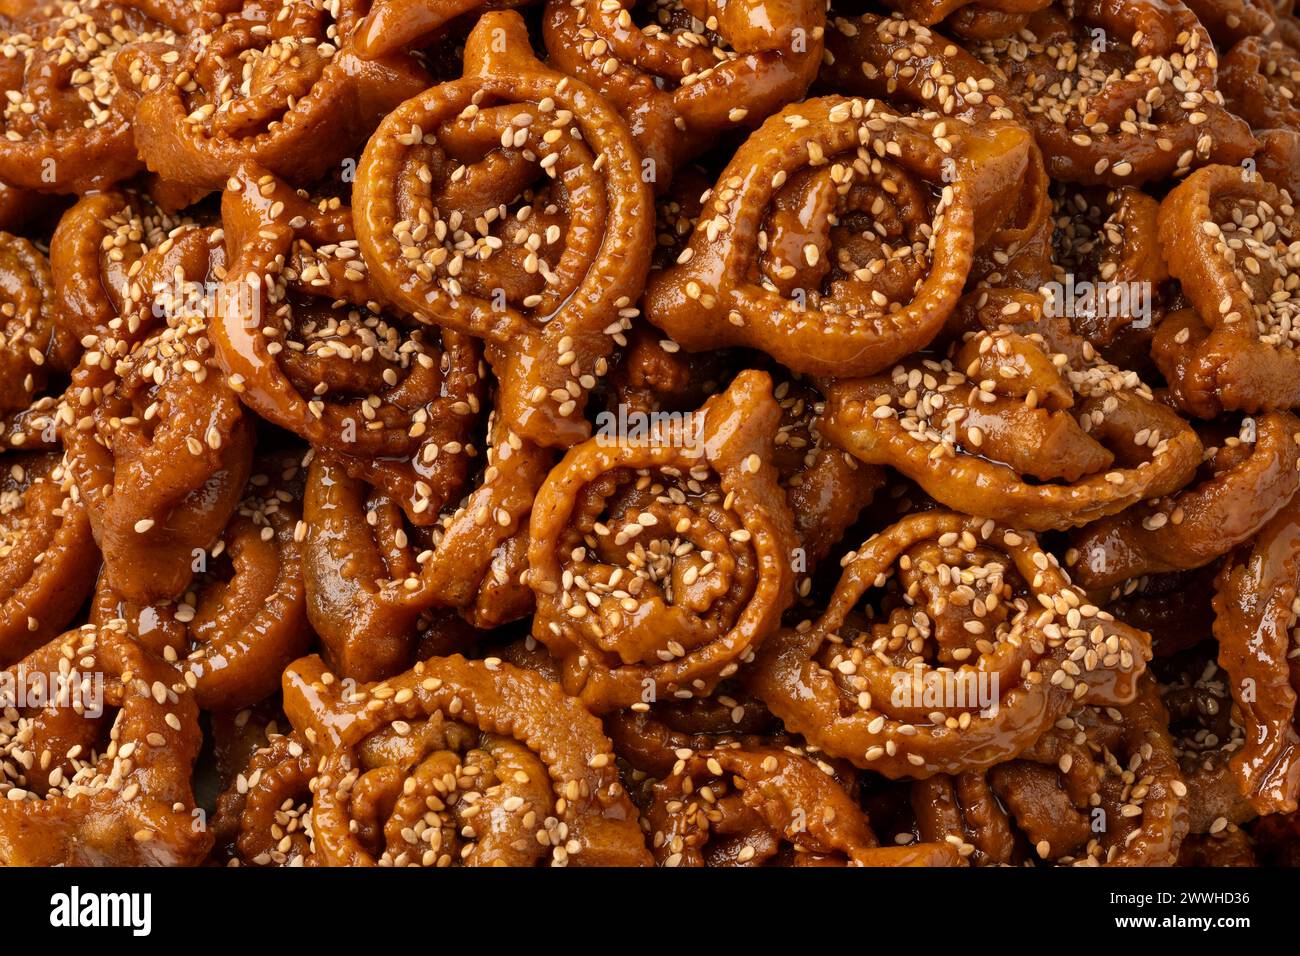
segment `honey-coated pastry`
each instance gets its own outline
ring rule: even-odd
[[[193,224],[183,218],[165,215],[146,194],[110,189],[81,197],[59,220],[50,241],[50,264],[54,288],[54,302],[58,323],[78,340],[91,335],[112,334],[133,337],[157,316],[128,308],[128,303],[154,291],[138,286],[147,253],[172,239],[175,231]],[[146,277],[151,283],[167,281],[156,265]]]
[[[1282,4],[1271,0],[1183,0],[1209,32],[1215,43],[1216,49],[1229,51],[1237,41],[1249,36],[1270,37],[1275,32]],[[1228,68],[1225,62],[1220,75],[1221,85]]]
[[[1207,480],[1090,524],[1073,539],[1077,556],[1070,565],[1080,584],[1088,588],[1103,588],[1147,574],[1200,567],[1254,537],[1275,513],[1300,490],[1300,421],[1288,414],[1275,412],[1244,421],[1240,434],[1228,437],[1207,462]]]
[[[404,52],[373,59],[360,56],[348,43],[368,5],[358,0],[247,0],[211,32],[197,31],[172,43],[155,43],[136,48],[135,78],[143,93],[135,119],[135,139],[140,155],[151,171],[171,182],[217,190],[242,163],[255,163],[298,184],[310,183],[350,156],[384,115],[428,83],[427,73]]]
[[[968,127],[932,117],[899,116],[875,101],[832,96],[796,103],[766,121],[740,148],[710,194],[691,240],[673,267],[651,275],[646,294],[646,317],[689,350],[744,345],[761,349],[795,371],[821,375],[872,374],[929,343],[954,309],[971,267],[976,233],[998,194],[1017,185],[1026,171],[1031,143],[1022,127],[1007,123]]]
[[[923,866],[956,866],[961,860],[955,847],[947,842],[881,847],[867,817],[837,782],[811,760],[778,748],[722,748],[698,751],[680,759],[670,775],[655,784],[647,817],[656,858],[661,866],[757,866],[779,861],[792,865]]]
[[[228,0],[0,0],[0,865],[270,867],[1300,866],[1300,52],[1295,0]]]
[[[0,26],[4,47],[0,63],[0,88],[5,95],[0,142],[0,177],[9,185],[41,192],[79,193],[106,188],[137,173],[143,166],[136,152],[133,127],[138,97],[131,73],[132,43],[171,41],[176,35],[129,5],[104,0],[51,0]]]
[[[1127,333],[1142,335],[1142,343],[1163,317],[1163,286],[1169,278],[1157,237],[1159,201],[1135,187],[1126,186],[1115,189],[1068,190],[1058,199],[1053,240],[1055,246],[1054,291],[1069,318],[1072,329],[1100,350],[1107,350]],[[1069,295],[1071,287],[1085,290],[1084,294]]]
[[[357,27],[353,43],[358,55],[367,59],[380,58],[404,47],[422,46],[442,35],[457,19],[490,10],[509,9],[528,5],[532,0],[375,0],[370,6],[370,11]]]
[[[532,511],[528,582],[538,597],[532,634],[563,661],[563,685],[596,712],[667,698],[707,694],[721,679],[731,676],[773,630],[793,598],[795,537],[792,517],[771,459],[781,414],[768,375],[748,370],[700,409],[639,440],[594,438],[570,451],[545,480]]]
[[[1296,653],[1297,608],[1300,604],[1300,503],[1294,499],[1266,524],[1252,544],[1244,547],[1220,572],[1214,604],[1214,633],[1219,642],[1219,664],[1228,675],[1231,692],[1244,729],[1245,741],[1230,763],[1241,790],[1260,814],[1294,812],[1300,792],[1300,734],[1296,722],[1297,689],[1300,685],[1300,657]]]
[[[668,185],[678,164],[700,153],[719,134],[735,128],[752,128],[805,93],[814,78],[822,53],[825,17],[823,0],[618,0],[612,3],[593,0],[547,0],[543,29],[546,48],[558,68],[589,83],[623,113],[645,160],[641,170],[658,188]]]
[[[85,503],[79,498],[61,454],[50,452],[39,454],[6,455],[0,462],[0,592],[0,663],[8,665],[57,636],[72,621],[92,588],[100,559],[93,537]]]
[[[0,449],[45,450],[58,448],[56,408],[69,374],[81,353],[76,338],[60,324],[50,264],[40,250],[26,239],[0,232],[0,425]]]
[[[786,725],[829,754],[894,779],[984,769],[1022,753],[1078,702],[1118,705],[1130,702],[1149,653],[1149,638],[1087,601],[1029,533],[1010,530],[991,521],[938,510],[912,515],[880,533],[846,556],[842,577],[824,614],[773,635],[760,649],[747,685]],[[890,588],[879,605],[854,613],[869,592]]]
[[[978,865],[1018,863],[1017,837],[1024,840],[1032,857],[1065,866],[1172,866],[1188,827],[1186,793],[1166,726],[1167,717],[1150,678],[1142,680],[1137,698],[1125,707],[1082,707],[1066,716],[1019,758],[993,767],[982,775],[967,771],[954,778],[940,777],[914,784],[912,796],[920,839],[953,841]]]
[[[314,458],[307,479],[305,567],[309,616],[323,643],[326,658],[341,677],[374,681],[406,669],[428,611],[435,607],[464,608],[471,616],[482,615],[486,627],[507,622],[531,611],[531,595],[519,578],[527,569],[527,518],[552,455],[522,440],[498,421],[490,434],[493,441],[475,488],[457,488],[432,511],[437,523],[431,526],[409,525],[393,498],[349,475],[338,460],[322,453]]]
[[[838,381],[828,391],[821,432],[866,463],[891,466],[907,475],[943,504],[1038,531],[1079,525],[1120,511],[1141,500],[1170,493],[1191,479],[1203,451],[1196,433],[1174,412],[1156,401],[1149,387],[1133,372],[1105,362],[1087,341],[1068,333],[1061,318],[1051,319],[1051,301],[1038,294],[994,290],[972,293],[966,300],[982,325],[951,345],[948,356],[919,354],[879,376]]]
[[[233,251],[218,315],[208,330],[228,383],[246,407],[324,450],[341,456],[351,471],[385,489],[416,522],[429,523],[464,476],[485,379],[477,343],[455,332],[437,333],[381,308],[364,259],[360,258],[350,210],[333,200],[310,201],[259,167],[243,166],[228,181],[222,202],[224,234]]]
[[[318,657],[303,658],[284,674],[285,709],[295,728],[319,756],[311,829],[320,865],[444,866],[449,865],[643,865],[649,862],[632,805],[619,781],[609,743],[595,718],[543,677],[494,659],[471,661],[457,656],[420,661],[409,671],[378,684],[347,685],[328,672]]]
[[[1079,0],[1052,5],[1031,15],[1023,29],[1008,37],[970,41],[970,49],[977,57],[1005,72],[1012,92],[1020,98],[1053,177],[1069,182],[1121,186],[1181,175],[1205,163],[1236,163],[1253,150],[1248,124],[1225,109],[1215,78],[1219,57],[1204,26],[1180,0]]]
[[[252,424],[234,392],[217,369],[207,331],[209,314],[223,306],[205,291],[214,271],[220,271],[225,257],[217,231],[189,226],[149,253],[134,284],[139,297],[129,297],[121,308],[130,317],[121,328],[89,337],[90,345],[73,375],[60,427],[71,471],[87,505],[96,539],[105,555],[109,584],[123,597],[142,603],[178,596],[190,581],[195,553],[213,545],[238,501],[250,471],[254,440]]]
[[[533,54],[522,19],[514,12],[485,13],[466,40],[464,76],[407,100],[381,123],[361,157],[354,197],[357,236],[376,283],[390,300],[422,321],[483,338],[502,387],[497,407],[524,440],[566,448],[590,432],[582,413],[587,393],[605,373],[614,338],[637,313],[634,302],[649,266],[654,223],[650,190],[640,175],[636,148],[624,121],[589,87],[542,64]]]
[[[1169,270],[1194,308],[1174,314],[1160,326],[1151,351],[1179,405],[1194,414],[1209,418],[1224,410],[1254,412],[1291,408],[1300,403],[1300,386],[1294,324],[1300,293],[1300,229],[1291,197],[1250,169],[1220,165],[1198,170],[1164,198],[1159,214],[1160,240]]]
[[[1282,128],[1300,132],[1300,105],[1294,101],[1300,90],[1300,23],[1292,16],[1277,19],[1275,30],[1271,34],[1254,34],[1242,37],[1222,58],[1219,82],[1228,106],[1258,130]]]
[[[935,30],[899,14],[888,17],[866,12],[857,18],[833,17],[828,28],[827,57],[818,84],[832,90],[898,101],[966,123],[1010,121],[1027,125],[1020,101],[1010,92],[1002,75]],[[1051,204],[1041,151],[1030,145],[1019,194],[1008,216],[997,180],[993,180],[998,214],[1006,218],[980,226],[969,280],[978,278],[995,285],[1003,280],[1032,287],[1050,274]]]
[[[213,842],[191,792],[190,775],[201,744],[197,703],[176,669],[132,642],[122,621],[73,630],[41,648],[9,671],[15,686],[26,686],[29,706],[11,721],[6,718],[2,744],[5,800],[0,803],[0,863],[19,866],[192,865],[202,860]],[[32,689],[40,687],[44,697],[32,698]]]
[[[316,762],[300,737],[290,735],[272,735],[265,745],[255,751],[229,788],[220,795],[212,825],[216,841],[227,844],[231,865],[274,866],[315,866],[311,840],[311,783],[314,778]]]
[[[1049,0],[892,0],[887,5],[896,8],[907,17],[925,25],[933,25],[948,18],[955,24],[960,22],[968,29],[973,29],[976,22],[986,20],[997,21],[1006,32],[1013,32],[1008,28],[1011,23],[1022,27],[1027,15],[1051,5]]]

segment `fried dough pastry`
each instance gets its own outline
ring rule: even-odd
[[[1037,531],[1081,525],[1182,487],[1192,476],[1204,451],[1196,432],[1174,412],[1159,402],[1136,374],[1103,361],[1089,342],[1071,334],[1061,318],[1051,319],[1051,302],[1038,293],[992,290],[973,293],[965,301],[978,318],[946,356],[919,354],[879,376],[837,382],[829,390],[820,431],[865,463],[891,466],[909,476],[942,504]]]
[[[1223,445],[1207,449],[1206,480],[1094,522],[1074,536],[1071,569],[1080,583],[1089,589],[1110,587],[1125,580],[1150,574],[1201,567],[1254,537],[1300,488],[1300,421],[1289,414],[1272,412],[1255,419],[1245,419],[1238,435],[1225,437]]]
[[[0,142],[0,177],[9,185],[39,192],[80,193],[107,188],[137,173],[143,166],[136,153],[133,132],[138,96],[138,68],[132,60],[135,43],[173,41],[176,35],[132,6],[104,0],[54,1],[37,5],[3,27],[3,56],[0,60],[0,88],[5,95]]]
[[[1162,201],[1159,216],[1159,236],[1170,274],[1179,281],[1183,294],[1194,308],[1171,315],[1158,329],[1151,351],[1180,407],[1205,418],[1233,409],[1250,413],[1291,408],[1300,403],[1294,324],[1300,287],[1298,266],[1300,229],[1290,197],[1255,172],[1232,166],[1210,166],[1191,175]]]
[[[5,456],[0,477],[0,663],[10,664],[59,635],[74,619],[93,585],[100,557],[93,538],[86,508],[71,480],[65,461],[57,452]]]
[[[353,866],[1264,866],[1300,864],[1300,221],[1300,23],[1290,0],[265,0],[0,0],[0,865]]]
[[[588,83],[623,114],[645,161],[641,171],[658,187],[667,187],[677,166],[701,152],[719,135],[736,128],[752,128],[788,104],[801,98],[815,77],[822,56],[826,9],[822,0],[619,0],[613,3],[590,0],[548,0],[542,28],[547,51],[558,68]]]
[[[47,450],[58,449],[56,409],[70,372],[81,352],[77,341],[60,323],[50,265],[41,251],[28,240],[0,231],[0,449]]]
[[[471,661],[457,656],[419,661],[412,670],[374,685],[340,681],[315,657],[303,658],[284,672],[284,706],[296,730],[320,756],[311,819],[316,858],[321,865],[445,866],[450,865],[643,865],[649,862],[634,808],[619,781],[609,743],[595,718],[543,677],[494,659]]]
[[[1180,0],[1081,0],[1075,3],[1057,3],[1031,14],[1024,28],[1009,36],[968,41],[971,52],[989,65],[1003,70],[1031,123],[1051,176],[1068,182],[1110,186],[1139,185],[1150,180],[1180,176],[1205,163],[1237,163],[1254,151],[1248,124],[1227,110],[1215,81],[1219,57],[1204,26]]]
[[[1296,642],[1297,607],[1300,602],[1300,502],[1293,500],[1265,525],[1255,540],[1225,565],[1216,582],[1214,633],[1219,642],[1219,664],[1228,675],[1232,696],[1244,728],[1245,741],[1230,763],[1241,790],[1259,814],[1294,812],[1300,792],[1300,737],[1295,716],[1298,684]]]
[[[24,685],[29,706],[18,710],[12,722],[7,715],[2,740],[4,801],[0,801],[0,860],[6,865],[32,866],[143,865],[192,865],[202,860],[213,843],[190,791],[190,774],[201,744],[197,704],[178,671],[131,640],[122,621],[71,631],[34,652],[8,672],[11,687]],[[31,689],[40,686],[44,697],[34,699]]]
[[[309,470],[305,506],[306,527],[305,564],[309,616],[324,645],[325,656],[340,677],[374,681],[406,669],[432,607],[459,608],[482,626],[495,626],[528,614],[533,600],[522,578],[527,570],[527,523],[533,500],[553,458],[548,452],[517,437],[500,419],[494,423],[486,461],[473,484],[455,485],[433,510],[434,524],[410,525],[391,497],[349,474],[338,460],[323,454],[315,457]]]
[[[953,777],[936,777],[914,784],[911,795],[919,838],[952,843],[976,865],[1011,864],[1028,857],[1062,866],[1174,866],[1188,825],[1184,786],[1166,726],[1167,718],[1150,678],[1142,680],[1137,697],[1125,707],[1083,707],[1067,715],[1017,759],[995,766],[982,774],[968,771]]]
[[[217,369],[207,328],[209,315],[224,306],[207,290],[214,275],[224,275],[225,253],[218,230],[186,225],[145,256],[121,311],[128,317],[118,328],[88,337],[86,352],[74,373],[60,424],[70,469],[86,503],[97,542],[104,553],[109,583],[119,595],[142,604],[178,596],[190,582],[195,552],[208,550],[225,526],[242,493],[250,471],[254,443],[253,426],[232,389]]]
[[[796,866],[956,866],[961,862],[957,849],[947,842],[881,847],[865,813],[830,775],[809,759],[779,748],[724,748],[697,751],[679,759],[671,774],[654,785],[647,817],[656,858],[661,866],[758,866],[781,862]]]
[[[466,41],[464,76],[408,99],[381,123],[361,157],[354,197],[357,237],[376,284],[387,298],[419,320],[483,338],[502,387],[497,406],[522,439],[564,448],[586,437],[590,429],[582,414],[588,392],[605,373],[614,338],[637,313],[634,302],[649,266],[654,224],[650,188],[641,178],[636,147],[622,118],[587,85],[541,64],[533,54],[522,19],[513,12],[485,13]]]
[[[794,371],[827,376],[874,373],[929,343],[954,310],[971,267],[976,235],[999,193],[1017,187],[1029,162],[1030,139],[1021,127],[1010,123],[969,126],[932,117],[899,116],[875,101],[829,96],[793,105],[767,120],[740,148],[705,201],[705,210],[674,267],[652,274],[646,289],[646,317],[689,350],[741,345],[761,349]]]
[[[294,734],[278,735],[271,736],[265,745],[254,752],[231,786],[220,795],[212,825],[215,841],[226,846],[230,865],[295,867],[316,865],[312,844],[311,826],[312,782],[315,777],[315,760],[303,741]]]
[[[873,537],[845,557],[843,574],[823,615],[778,632],[759,649],[755,666],[746,672],[748,688],[793,730],[826,753],[894,779],[985,769],[1023,753],[1080,701],[1111,707],[1131,702],[1150,651],[1148,634],[1128,627],[1087,600],[1029,533],[1001,527],[992,521],[938,510],[914,514]],[[880,602],[858,609],[865,596],[884,589]]]
[[[135,119],[135,143],[147,168],[169,182],[217,190],[238,167],[249,162],[300,184],[309,184],[350,156],[384,115],[428,84],[428,74],[403,51],[372,58],[360,55],[350,42],[368,5],[358,0],[247,0],[210,31],[196,31],[171,43],[144,44],[133,48],[132,72],[142,93]]]
[[[532,634],[563,661],[563,685],[597,713],[669,696],[684,698],[704,694],[735,672],[777,625],[794,596],[793,550],[797,542],[788,503],[771,460],[781,414],[767,374],[747,370],[701,408],[640,440],[596,437],[570,451],[543,483],[532,512],[528,580],[538,599]]]

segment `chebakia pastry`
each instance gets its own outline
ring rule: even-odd
[[[656,866],[1224,866],[1300,864],[1300,21],[1286,0],[403,0],[16,0],[0,7],[0,864],[247,867]]]

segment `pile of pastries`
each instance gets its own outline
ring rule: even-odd
[[[662,0],[0,0],[0,864],[264,866],[1281,865],[1300,859],[1300,242],[1300,23],[1286,0]]]

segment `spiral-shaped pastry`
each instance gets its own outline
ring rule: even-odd
[[[965,124],[1014,121],[1028,127],[1020,100],[1009,91],[1003,75],[932,29],[898,14],[888,17],[866,12],[855,19],[835,16],[828,25],[827,54],[818,84],[837,91],[904,102]],[[976,251],[968,280],[978,278],[986,284],[1034,288],[1050,274],[1051,202],[1041,152],[1031,146],[1023,182],[1014,204],[1006,204],[1004,193],[982,208],[976,222]]]
[[[248,0],[215,30],[193,32],[180,43],[141,45],[133,51],[131,70],[142,92],[135,120],[135,142],[148,168],[170,182],[218,190],[241,164],[253,163],[304,186],[316,180],[351,154],[386,113],[428,84],[428,74],[404,52],[364,59],[348,44],[368,5],[358,0]]]
[[[1120,704],[1130,701],[1149,652],[1149,638],[1089,602],[1029,533],[1004,528],[990,520],[931,510],[910,516],[873,537],[844,560],[844,572],[822,617],[779,632],[761,647],[746,684],[792,730],[828,754],[896,779],[983,769],[1022,753],[1077,703]],[[863,597],[884,589],[880,602],[853,616]]]
[[[748,370],[696,412],[673,419],[642,438],[601,435],[570,451],[543,483],[532,512],[529,581],[538,599],[532,634],[563,661],[563,685],[597,713],[671,697],[706,695],[721,679],[731,676],[778,623],[793,598],[795,534],[789,506],[771,461],[781,415],[767,374]]]
[[[0,663],[10,664],[59,635],[72,621],[92,588],[99,557],[84,504],[72,483],[61,455],[54,453],[7,455],[0,476]]]
[[[955,866],[961,863],[956,847],[947,842],[881,847],[866,814],[835,779],[807,757],[776,747],[722,747],[684,753],[668,776],[654,784],[646,817],[657,862],[665,867],[790,865],[917,866]]]
[[[823,51],[825,4],[820,0],[667,0],[600,2],[595,0],[548,0],[543,25],[546,48],[556,66],[590,84],[624,114],[643,156],[651,162],[651,181],[666,188],[679,164],[704,151],[718,135],[735,128],[755,127],[770,115],[803,96],[816,75]]]
[[[1213,447],[1204,467],[1206,478],[1173,494],[1138,504],[1087,526],[1073,537],[1070,567],[1080,584],[1090,589],[1111,587],[1127,579],[1150,574],[1201,567],[1251,539],[1300,489],[1300,421],[1288,414],[1273,412],[1244,422],[1239,435],[1226,437],[1221,446]]]
[[[1248,549],[1231,559],[1219,574],[1214,602],[1214,634],[1219,642],[1218,663],[1228,675],[1231,692],[1246,737],[1243,744],[1230,761],[1240,790],[1259,814],[1293,812],[1300,794],[1300,727],[1296,722],[1297,690],[1300,686],[1297,620],[1300,603],[1300,502],[1294,499],[1265,525]]]
[[[972,294],[969,304],[982,316],[982,327],[954,345],[949,358],[914,357],[883,376],[838,382],[829,388],[821,432],[865,462],[896,467],[947,507],[1016,523],[1034,531],[1077,526],[1120,511],[1139,500],[1170,493],[1188,482],[1200,462],[1202,447],[1197,434],[1175,413],[1157,402],[1137,375],[1100,360],[1090,344],[1069,333],[1062,319],[1045,318],[1051,303],[1037,294],[992,291]]]
[[[981,774],[974,771],[917,782],[911,796],[920,839],[953,843],[977,865],[1010,865],[1028,858],[1075,866],[1173,866],[1188,825],[1186,791],[1166,725],[1167,718],[1151,678],[1144,678],[1132,703],[1121,707],[1082,707],[1068,714],[1017,759],[996,766]]]
[[[485,375],[478,345],[467,337],[448,331],[441,338],[381,309],[352,230],[352,212],[333,199],[312,203],[267,172],[245,165],[230,179],[223,200],[223,231],[236,252],[223,290],[229,297],[210,329],[218,361],[245,406],[345,461],[350,471],[385,489],[415,523],[430,524],[464,479],[482,401]]]
[[[354,193],[357,236],[375,282],[389,300],[422,321],[484,338],[502,388],[497,408],[522,438],[544,445],[567,446],[590,433],[583,411],[587,393],[605,373],[615,338],[637,313],[633,303],[649,266],[654,224],[651,193],[639,174],[639,156],[627,128],[612,108],[584,83],[544,67],[533,55],[522,19],[513,12],[485,13],[466,41],[464,78],[432,88],[399,106],[382,122],[363,154]]]
[[[783,411],[772,461],[785,488],[801,550],[793,555],[796,572],[810,574],[869,503],[884,482],[884,469],[866,466],[822,437],[816,425],[825,405],[818,390],[795,377],[780,377],[772,393]],[[633,330],[621,361],[610,378],[611,405],[610,418],[639,416],[643,421],[653,421],[653,415],[691,410],[722,389],[735,372],[725,353],[686,353],[673,341],[661,338],[654,329],[639,323]]]
[[[5,720],[0,740],[0,786],[6,799],[0,802],[0,861],[9,866],[194,865],[202,861],[213,843],[190,791],[191,771],[202,741],[195,700],[174,668],[132,642],[120,620],[100,627],[87,626],[61,636],[6,672],[6,687],[24,687],[28,706],[15,708],[15,718]],[[38,704],[32,694],[38,686],[43,694]]]
[[[969,49],[980,59],[1006,73],[1011,91],[1020,98],[1053,178],[1099,186],[1139,185],[1150,180],[1182,175],[1206,163],[1236,163],[1254,151],[1248,125],[1226,110],[1215,82],[1218,57],[1207,31],[1180,0],[1080,0],[1076,3],[1054,5],[1031,15],[1025,28],[1007,37],[969,42]]]
[[[609,742],[595,718],[543,677],[492,658],[474,662],[457,656],[420,661],[413,669],[381,683],[359,685],[337,679],[316,656],[302,659],[284,672],[285,712],[319,758],[311,820],[316,858],[321,865],[445,866],[450,865],[642,865],[649,861],[634,809],[619,780]]]
[[[930,342],[954,308],[971,268],[977,223],[998,193],[1018,187],[1029,161],[1030,136],[1014,123],[994,123],[979,127],[930,117],[902,117],[874,101],[831,96],[799,103],[770,118],[739,149],[709,195],[690,242],[673,267],[650,275],[645,302],[647,318],[687,349],[702,350],[737,344],[759,348],[794,371],[822,375],[871,374]]]
[[[0,90],[5,94],[0,141],[0,176],[7,184],[41,192],[70,193],[101,189],[134,175],[142,167],[135,150],[132,127],[138,93],[125,74],[132,43],[173,40],[174,34],[135,9],[105,0],[40,3],[3,28],[0,61]]]
[[[984,120],[1009,120],[1022,118],[1023,108],[1018,98],[1009,92],[1003,75],[908,13],[883,16],[869,11],[856,17],[836,16],[829,21],[826,43],[827,52],[818,84],[843,93],[886,99],[900,99],[948,117]]]
[[[1179,405],[1194,414],[1210,418],[1226,409],[1252,413],[1300,406],[1300,362],[1297,358],[1295,320],[1300,311],[1300,221],[1288,196],[1258,174],[1235,166],[1212,166],[1194,173],[1163,200],[1159,214],[1159,236],[1169,270],[1194,308],[1171,316],[1158,329],[1151,351]]]
[[[148,253],[133,285],[142,298],[126,300],[124,330],[93,337],[75,373],[60,417],[69,466],[89,510],[96,539],[104,553],[109,584],[121,597],[143,604],[178,596],[190,582],[195,553],[205,551],[216,541],[240,498],[251,468],[253,429],[235,393],[217,371],[207,330],[208,318],[222,303],[207,290],[223,274],[224,253],[217,230],[192,228]]]

